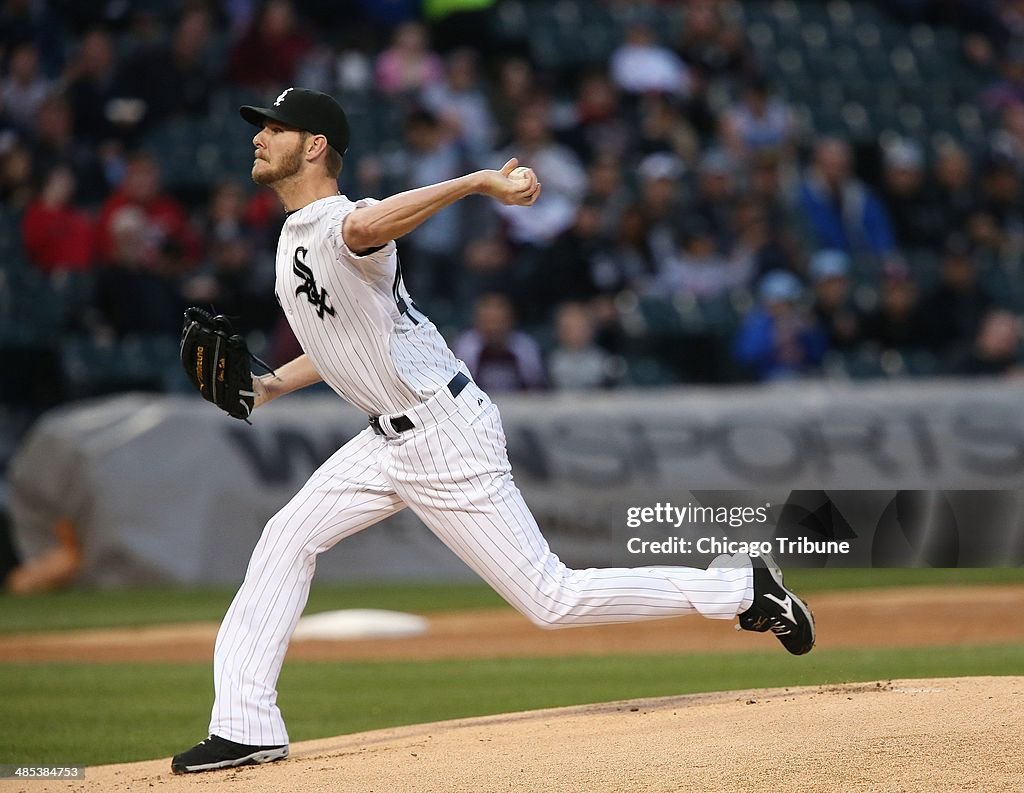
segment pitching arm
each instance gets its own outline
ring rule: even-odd
[[[524,178],[509,178],[519,163],[514,157],[499,170],[483,170],[443,182],[399,193],[368,206],[357,208],[347,215],[343,223],[342,236],[347,247],[354,252],[372,251],[408,233],[437,212],[459,200],[473,194],[487,195],[507,205],[532,205],[539,195],[541,186],[531,169]]]

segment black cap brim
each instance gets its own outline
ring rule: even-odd
[[[239,107],[239,112],[242,118],[247,122],[255,126],[262,128],[265,120],[269,119],[291,126],[295,126],[285,118],[274,108],[263,108],[247,105]]]

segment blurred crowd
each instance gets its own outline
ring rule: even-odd
[[[470,199],[436,215],[399,243],[409,289],[488,391],[607,388],[625,384],[767,380],[835,373],[870,375],[1016,373],[1022,346],[1018,282],[1024,249],[1024,1],[903,0],[881,4],[908,24],[942,25],[960,30],[960,58],[979,80],[977,103],[991,127],[980,150],[950,136],[920,140],[892,136],[865,148],[841,137],[809,135],[756,54],[742,24],[742,5],[728,0],[679,0],[639,3],[593,0],[605,8],[632,7],[605,64],[552,71],[496,35],[502,3],[491,0],[392,0],[74,3],[69,0],[4,0],[0,14],[0,209],[15,227],[19,257],[45,279],[77,278],[86,284],[84,302],[51,335],[78,336],[103,345],[138,336],[177,337],[183,306],[198,303],[232,316],[273,365],[298,353],[273,297],[273,249],[283,215],[271,192],[251,186],[246,172],[225,172],[202,192],[168,190],[168,169],[192,169],[145,145],[167,123],[207,117],[225,90],[267,101],[292,84],[330,91],[347,106],[385,109],[393,125],[385,137],[355,138],[340,181],[346,195],[379,197],[502,163],[513,154],[539,174],[543,197],[529,210]],[[657,27],[653,13],[669,5],[681,10],[677,29]],[[236,143],[242,151],[251,146],[244,130]]]

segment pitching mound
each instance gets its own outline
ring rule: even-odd
[[[283,763],[180,777],[169,774],[169,760],[90,768],[85,783],[32,783],[32,793],[54,790],[121,792],[151,790],[161,793],[238,793],[300,790],[395,793],[436,791],[440,793],[551,790],[586,793],[713,790],[720,793],[756,790],[834,793],[838,791],[1019,791],[1024,755],[1024,716],[1019,705],[1024,689],[1024,676],[891,681],[865,684],[730,692],[642,700],[460,720],[370,732],[292,745],[292,757]]]

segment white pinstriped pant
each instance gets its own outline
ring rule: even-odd
[[[290,639],[306,603],[318,555],[341,540],[409,506],[442,541],[513,606],[542,628],[635,621],[697,613],[709,618],[730,619],[752,603],[752,576],[749,566],[713,567],[707,570],[681,567],[620,568],[569,570],[552,552],[512,480],[499,413],[486,394],[471,381],[456,398],[445,389],[410,415],[417,428],[399,435],[379,436],[368,427],[326,461],[295,496],[268,523],[255,548],[243,582],[218,632],[214,663],[216,697],[209,732],[246,745],[280,745],[289,742],[285,724],[276,703],[276,684]]]

